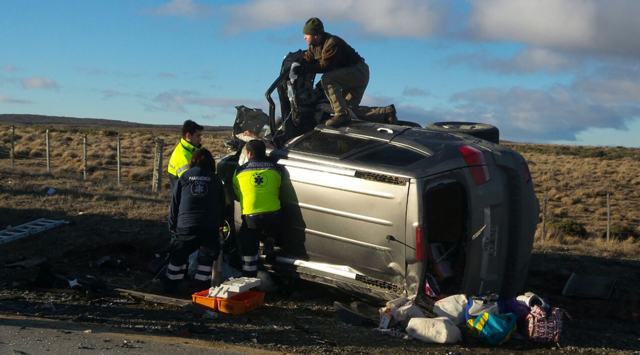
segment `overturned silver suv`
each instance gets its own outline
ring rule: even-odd
[[[253,109],[250,118],[240,112],[234,128],[235,136],[248,130],[258,134],[268,124],[266,137],[273,145],[270,155],[282,169],[281,203],[283,216],[280,236],[276,238],[275,256],[262,260],[267,270],[324,284],[380,300],[390,300],[402,295],[418,295],[418,300],[435,291],[444,294],[462,293],[472,295],[490,291],[511,297],[522,290],[527,273],[539,209],[527,163],[521,155],[507,148],[456,129],[424,129],[414,124],[393,125],[355,120],[349,125],[335,129],[316,123],[324,118],[315,107],[322,97],[313,85],[313,77],[290,80],[289,67],[301,54],[297,52],[286,56],[280,76],[266,93],[270,106],[269,116]],[[231,178],[241,156],[240,151],[220,159],[217,170],[227,189],[228,218],[233,230],[239,230],[241,223],[239,203],[233,191]],[[276,122],[275,106],[270,93],[278,89],[283,122]],[[237,142],[229,141],[229,145],[239,149]]]

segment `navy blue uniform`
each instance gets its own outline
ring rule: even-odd
[[[169,229],[177,231],[170,244],[170,261],[167,272],[167,278],[172,282],[178,282],[183,279],[187,270],[188,256],[199,248],[198,266],[194,280],[203,281],[203,288],[206,281],[210,280],[213,261],[217,258],[219,252],[219,243],[218,238],[219,228],[224,225],[224,216],[223,212],[225,203],[222,183],[216,174],[207,168],[193,167],[182,174],[174,188],[169,215]]]

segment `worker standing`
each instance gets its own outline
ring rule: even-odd
[[[218,236],[224,225],[224,212],[225,201],[222,183],[215,172],[215,161],[211,153],[206,149],[202,148],[195,151],[190,161],[188,170],[181,175],[173,192],[169,217],[169,229],[173,235],[170,244],[169,263],[166,276],[163,280],[165,292],[173,292],[184,278],[187,271],[187,263],[189,255],[199,248],[198,259],[198,265],[194,279],[195,283],[194,288],[201,291],[210,287],[211,274],[213,262],[217,258],[220,251]]]
[[[322,21],[315,17],[308,20],[303,28],[304,38],[309,47],[301,61],[300,65],[293,69],[295,74],[302,75],[307,72],[316,73],[323,73],[321,80],[323,89],[331,104],[334,114],[333,118],[327,120],[326,125],[335,128],[351,123],[348,110],[351,109],[358,118],[367,121],[392,124],[397,123],[396,111],[394,105],[383,107],[371,107],[359,106],[369,81],[369,68],[362,57],[340,37],[325,32]]]
[[[171,155],[168,166],[168,170],[172,192],[180,176],[189,168],[189,163],[194,152],[198,149],[202,148],[201,144],[203,127],[192,120],[188,120],[183,123],[182,132],[182,137]]]
[[[242,210],[242,223],[237,242],[243,262],[242,273],[244,277],[256,277],[259,254],[260,239],[264,231],[268,231],[272,236],[279,224],[281,207],[279,197],[281,181],[281,175],[276,165],[266,157],[266,146],[262,140],[252,140],[246,143],[248,161],[236,169],[233,178],[234,189],[239,199]]]

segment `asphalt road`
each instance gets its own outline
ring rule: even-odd
[[[33,355],[48,354],[52,355],[85,354],[97,355],[102,354],[152,355],[167,354],[177,355],[184,354],[208,354],[230,355],[241,354],[264,355],[277,353],[255,349],[180,337],[151,335],[131,332],[117,332],[109,328],[97,326],[89,326],[63,321],[13,316],[0,315],[0,355]]]

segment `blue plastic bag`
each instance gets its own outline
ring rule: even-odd
[[[477,338],[478,340],[494,346],[499,345],[509,340],[516,329],[517,316],[513,313],[501,314],[491,314],[486,312],[474,319],[472,319],[467,322],[467,327],[471,336]]]

